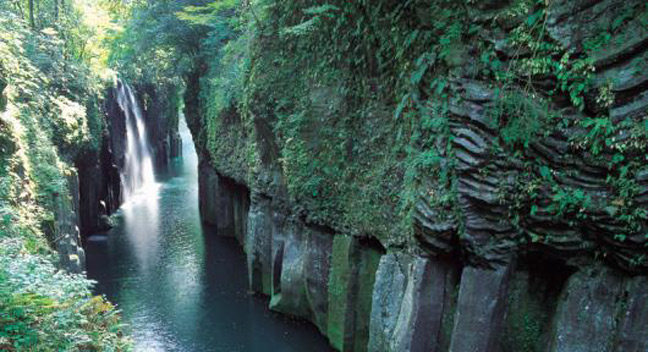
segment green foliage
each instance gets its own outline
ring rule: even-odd
[[[489,51],[485,52],[482,62],[491,63],[491,67],[485,67],[487,73],[492,73],[501,84],[504,90],[513,85],[522,84],[522,88],[529,94],[537,92],[533,81],[541,79],[552,79],[555,83],[554,88],[548,91],[548,95],[567,93],[572,104],[581,111],[585,106],[584,95],[590,84],[594,70],[592,60],[588,57],[575,57],[559,44],[550,38],[546,30],[547,4],[543,1],[520,1],[528,9],[526,20],[511,31],[508,42],[514,55],[508,67],[504,69],[497,64],[498,60],[492,59]],[[502,98],[507,99],[506,95]]]
[[[457,165],[453,143],[464,106],[486,106],[487,129],[496,135],[488,158],[500,159],[516,171],[514,186],[503,180],[497,191],[502,204],[508,204],[511,221],[522,229],[524,216],[545,217],[577,227],[590,215],[606,209],[625,240],[638,230],[646,215],[634,200],[640,191],[635,178],[641,168],[641,156],[646,140],[641,121],[618,122],[608,113],[617,101],[615,79],[596,76],[595,65],[609,48],[631,37],[630,24],[647,22],[643,5],[626,5],[603,25],[600,33],[586,32],[582,41],[569,48],[549,30],[549,15],[557,3],[537,0],[515,0],[487,10],[473,0],[351,1],[197,1],[138,3],[131,10],[132,19],[117,38],[112,62],[137,80],[157,82],[201,77],[184,96],[197,99],[194,120],[198,146],[219,171],[258,190],[287,196],[308,221],[325,224],[347,234],[371,234],[387,245],[412,242],[412,217],[419,202],[424,201],[445,217],[458,216]],[[565,160],[581,160],[608,173],[603,189],[613,198],[603,200],[594,192],[576,187],[566,180],[574,177],[537,154],[548,144],[560,150]],[[477,101],[464,101],[472,83],[479,85]],[[520,236],[516,242],[525,243],[527,236]]]
[[[609,117],[603,117],[599,118],[587,118],[580,122],[583,127],[588,130],[584,136],[579,136],[578,140],[587,145],[588,145],[589,149],[593,155],[598,155],[606,147],[610,147],[614,142],[613,137],[616,131]]]
[[[29,27],[17,14],[0,7],[0,74],[2,103],[0,107],[0,349],[50,351],[61,350],[96,350],[117,351],[127,349],[130,343],[122,335],[118,316],[113,307],[102,298],[92,298],[90,291],[91,282],[79,275],[67,275],[57,270],[54,265],[57,261],[49,245],[54,240],[45,236],[55,234],[54,212],[59,202],[68,202],[69,186],[67,178],[76,172],[71,166],[80,155],[86,151],[98,149],[103,127],[98,97],[105,83],[99,77],[102,73],[93,71],[91,62],[70,54],[70,42],[75,35],[65,30],[63,25],[38,31]],[[58,21],[70,19],[61,13]],[[43,18],[39,17],[38,26],[45,25]]]
[[[6,162],[0,176],[14,179],[14,184],[7,188],[6,200],[17,200],[20,193],[35,196],[34,200],[46,209],[53,209],[53,200],[56,194],[65,194],[65,176],[70,170],[64,161],[71,162],[84,150],[98,148],[102,123],[98,113],[87,114],[100,108],[90,100],[87,105],[83,102],[99,92],[100,85],[96,83],[79,86],[85,77],[88,82],[93,82],[85,68],[74,62],[67,62],[58,45],[60,41],[54,34],[32,34],[12,13],[4,12],[0,24],[5,41],[0,42],[0,72],[13,73],[5,75],[6,86],[3,93],[8,102],[2,117],[4,129],[2,135],[9,148],[3,150]],[[19,178],[29,179],[31,183],[20,185]],[[43,218],[52,218],[45,211]],[[72,77],[79,78],[70,84]],[[88,125],[94,126],[92,132]]]
[[[222,29],[223,22],[227,22],[227,18],[221,15],[225,12],[234,10],[238,6],[239,0],[222,0],[209,3],[203,6],[188,5],[183,7],[182,10],[177,12],[176,14],[179,19],[190,23],[193,25],[199,25],[211,27],[215,29],[220,28]],[[230,19],[237,20],[237,16],[231,16]]]
[[[512,90],[504,93],[496,102],[492,108],[488,110],[492,128],[500,128],[500,136],[506,146],[515,148],[524,149],[528,148],[530,144],[549,134],[552,130],[553,124],[559,117],[552,114],[548,102],[540,97],[536,96],[530,96],[518,91]]]
[[[6,238],[0,240],[0,345],[3,349],[51,351],[86,350],[121,351],[129,349],[129,342],[121,333],[122,329],[116,309],[101,297],[91,297],[90,292],[91,282],[81,275],[67,274],[57,270],[52,264],[52,257],[26,253],[25,243],[21,239]]]
[[[187,6],[204,6],[208,1],[195,1],[185,0],[179,1],[163,0],[154,2],[148,1],[137,1],[132,4],[122,22],[123,30],[114,33],[110,40],[110,52],[108,62],[123,77],[133,84],[171,84],[180,85],[182,77],[190,71],[193,67],[195,57],[200,54],[201,42],[208,30],[208,26],[195,26],[176,15]]]
[[[406,240],[412,208],[423,190],[421,175],[438,174],[450,184],[449,168],[441,168],[441,162],[449,152],[442,136],[448,133],[446,79],[431,79],[431,74],[444,69],[437,64],[457,65],[462,55],[461,38],[469,29],[462,23],[463,7],[452,2],[437,2],[428,12],[433,29],[417,28],[419,4],[383,2],[367,8],[360,3],[336,1],[324,4],[285,2],[269,2],[260,16],[265,21],[253,40],[259,47],[247,55],[254,58],[244,99],[250,115],[260,116],[273,124],[280,150],[280,161],[290,196],[307,209],[312,220],[332,224],[351,232],[369,233],[389,242]],[[425,101],[433,95],[440,103],[430,107]],[[275,106],[262,107],[273,102],[280,102]],[[403,219],[395,224],[393,218]]]

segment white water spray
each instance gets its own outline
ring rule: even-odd
[[[155,179],[151,154],[148,142],[142,111],[130,87],[122,82],[118,84],[117,95],[117,102],[125,114],[126,134],[127,139],[126,142],[125,163],[121,175],[124,201],[129,201],[136,193],[148,191],[156,187]]]

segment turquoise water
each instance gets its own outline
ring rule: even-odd
[[[107,234],[90,236],[86,247],[88,276],[98,282],[95,290],[97,294],[104,294],[122,310],[125,323],[129,324],[134,338],[136,351],[329,351],[327,343],[312,324],[291,319],[268,310],[266,298],[254,296],[248,292],[246,264],[244,253],[234,239],[219,237],[211,230],[202,226],[198,212],[197,157],[184,123],[182,127],[184,157],[175,160],[168,175],[157,175],[158,185],[135,197],[117,213],[115,227]]]

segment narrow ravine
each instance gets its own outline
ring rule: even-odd
[[[0,0],[0,351],[242,351],[439,352],[648,352],[648,0],[462,0],[301,1],[297,0]]]
[[[309,351],[328,350],[327,343],[312,324],[293,320],[269,311],[264,299],[249,295],[244,253],[233,238],[217,237],[212,230],[201,225],[198,206],[197,159],[188,129],[182,119],[180,129],[182,135],[184,156],[175,160],[167,174],[157,175],[158,187],[147,187],[145,192],[134,195],[117,213],[114,228],[106,234],[90,236],[87,242],[88,261],[87,266],[88,277],[98,282],[95,288],[96,294],[103,294],[123,312],[123,318],[132,333],[136,351],[267,351],[270,345],[274,351]]]

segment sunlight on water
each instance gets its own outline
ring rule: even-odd
[[[198,196],[198,159],[184,116],[180,116],[179,131],[182,141],[182,157],[171,160],[169,169],[156,175],[160,183],[136,189],[115,217],[115,226],[107,236],[95,235],[88,240],[88,276],[97,281],[96,293],[105,295],[122,310],[123,321],[130,327],[135,351],[260,351],[275,350],[288,352],[299,351],[328,351],[328,345],[312,325],[302,325],[270,313],[266,302],[249,296],[245,256],[234,239],[217,236],[213,229],[202,226],[199,213]]]
[[[139,262],[141,271],[147,271],[156,266],[159,258],[157,254],[159,245],[158,235],[159,213],[158,209],[159,193],[158,194],[159,187],[154,185],[138,190],[135,194],[131,195],[131,199],[121,207],[124,220],[124,225],[128,234],[128,239]]]

